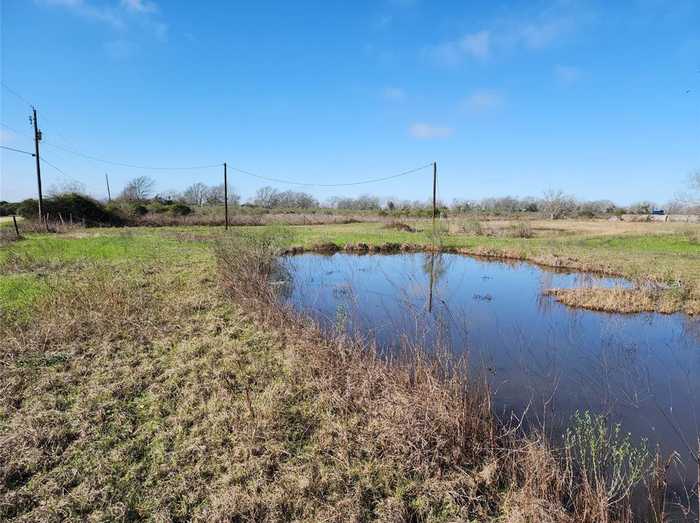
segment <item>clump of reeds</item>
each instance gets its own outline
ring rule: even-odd
[[[520,221],[513,224],[511,224],[508,228],[504,229],[503,234],[508,237],[515,238],[532,238],[534,235],[532,228],[527,222]]]
[[[271,293],[255,289],[245,299],[263,296],[262,307],[268,310],[267,318],[282,332],[295,358],[293,379],[310,387],[315,398],[318,441],[324,450],[323,481],[349,493],[339,501],[352,518],[371,513],[391,521],[424,521],[441,514],[449,520],[501,518],[505,521],[570,521],[595,522],[632,521],[632,493],[649,472],[648,454],[644,447],[635,447],[615,426],[609,427],[604,418],[585,413],[575,417],[562,446],[554,447],[540,434],[523,432],[520,424],[505,423],[492,415],[489,389],[480,381],[470,377],[465,360],[455,359],[446,351],[403,343],[401,357],[385,358],[374,344],[341,332],[328,333],[304,318],[282,310]],[[244,296],[248,285],[266,286],[271,278],[274,240],[263,246],[240,237],[234,253],[225,254],[226,245],[219,246],[220,265],[224,283],[236,297]],[[361,480],[353,475],[358,463],[372,463],[371,476]],[[363,486],[372,490],[371,499],[356,493]],[[334,519],[344,512],[336,507],[328,507]],[[250,273],[255,266],[263,269],[257,278]]]
[[[469,220],[464,222],[463,226],[462,231],[466,234],[477,236],[482,236],[486,235],[486,232],[480,221],[474,220]]]
[[[238,230],[218,241],[216,251],[219,269],[227,289],[236,300],[268,305],[273,303],[278,289],[286,283],[287,275],[280,255],[290,242],[291,234],[284,228],[271,227],[260,233],[252,233],[242,230]]]

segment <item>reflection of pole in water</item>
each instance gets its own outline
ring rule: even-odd
[[[433,291],[434,281],[434,265],[435,253],[431,252],[430,270],[429,281],[429,301],[428,312],[432,312]]]

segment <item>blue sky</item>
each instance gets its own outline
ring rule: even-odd
[[[104,173],[108,171],[114,192],[135,175],[153,176],[160,191],[181,190],[193,182],[220,183],[221,169],[147,171],[104,164],[66,152],[62,147],[121,163],[160,166],[185,166],[228,162],[231,166],[268,176],[314,183],[340,183],[390,175],[437,160],[439,168],[439,190],[442,200],[503,195],[538,196],[548,189],[560,189],[586,199],[609,198],[623,204],[644,199],[665,202],[681,189],[687,174],[700,167],[700,3],[696,0],[560,1],[459,1],[395,0],[240,2],[207,2],[148,0],[3,0],[2,5],[2,81],[37,108],[45,140],[41,153],[65,175],[46,165],[43,169],[45,187],[79,180],[95,196],[104,197]],[[334,189],[304,188],[319,197],[365,193],[412,199],[427,199],[431,189],[429,170],[378,184]],[[33,158],[2,150],[1,199],[15,200],[35,195],[36,188]],[[32,146],[27,104],[3,87],[0,117],[3,145],[29,150]],[[230,183],[247,198],[264,182],[232,171]]]

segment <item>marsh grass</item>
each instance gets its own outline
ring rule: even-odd
[[[447,351],[431,354],[419,345],[409,347],[403,358],[385,359],[376,345],[345,336],[329,336],[310,321],[278,306],[276,297],[285,292],[284,273],[276,264],[279,246],[299,241],[298,231],[277,230],[262,238],[250,231],[225,236],[213,250],[204,243],[141,234],[113,239],[47,236],[30,238],[10,246],[21,261],[8,263],[4,254],[1,278],[32,278],[41,271],[58,276],[63,280],[32,297],[28,322],[0,322],[0,520],[42,521],[129,520],[186,521],[465,521],[624,521],[630,518],[630,501],[626,496],[613,504],[595,489],[583,489],[574,460],[536,432],[525,433],[518,421],[501,421],[492,415],[488,386],[462,372],[467,362],[453,361]]]
[[[517,222],[511,225],[504,231],[504,235],[508,237],[519,238],[524,238],[526,239],[534,237],[534,232],[529,224],[525,222]]]
[[[543,294],[553,296],[557,301],[571,307],[607,312],[616,312],[626,314],[644,312],[658,312],[668,314],[678,311],[689,297],[686,287],[676,285],[669,288],[653,288],[645,287],[625,288],[617,286],[609,287],[554,288],[545,290]],[[688,311],[698,313],[694,308],[689,308]]]
[[[345,499],[354,519],[380,519],[394,521],[413,521],[503,518],[508,521],[632,521],[631,495],[648,471],[643,462],[647,455],[646,448],[633,446],[627,437],[621,437],[617,426],[609,427],[604,418],[585,414],[574,419],[563,449],[552,448],[540,434],[522,432],[520,423],[505,423],[492,415],[488,386],[469,376],[467,361],[455,358],[447,349],[404,343],[396,356],[388,357],[370,340],[344,332],[343,323],[333,335],[274,301],[268,300],[269,294],[259,291],[247,295],[266,297],[256,305],[265,312],[263,321],[281,326],[293,349],[300,380],[313,385],[322,425],[334,426],[334,439],[326,448],[337,472],[355,467],[358,459],[373,462],[373,473],[362,482],[373,486],[371,499]],[[246,245],[237,244],[235,252],[222,257],[223,245],[218,248],[223,282],[236,299],[241,279],[267,286],[268,276],[254,280],[231,269],[251,265],[232,263],[231,256],[240,256]],[[271,258],[275,253],[252,246],[252,251]],[[267,260],[258,266],[269,267]],[[593,466],[593,476],[586,472]],[[600,452],[586,453],[592,448]]]

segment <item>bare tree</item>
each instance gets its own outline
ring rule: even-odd
[[[636,202],[629,206],[629,212],[632,214],[641,214],[639,215],[647,214],[651,214],[653,210],[657,207],[655,203],[650,201],[639,201],[641,202]]]
[[[279,191],[271,186],[266,186],[257,190],[253,203],[259,206],[267,208],[271,208],[276,206],[278,199]]]
[[[208,187],[204,184],[200,182],[191,185],[183,191],[183,200],[188,204],[192,205],[203,206],[206,200],[208,191]]]
[[[46,193],[50,196],[55,196],[72,193],[86,195],[86,189],[85,185],[81,182],[75,180],[71,180],[51,185]]]
[[[121,199],[134,202],[147,200],[152,195],[155,182],[152,178],[146,176],[142,176],[133,179],[126,184],[120,196]]]
[[[689,175],[688,180],[688,184],[691,191],[694,192],[696,197],[700,200],[700,169]]]
[[[219,205],[223,204],[226,192],[223,184],[219,184],[208,188],[206,195],[206,203],[210,205]],[[240,201],[240,195],[235,192],[229,187],[228,194],[228,203],[231,205],[238,205]]]
[[[576,207],[576,203],[574,198],[565,194],[562,190],[550,190],[549,190],[544,193],[541,203],[542,210],[550,216],[550,219],[559,219],[569,214],[574,211]]]
[[[354,198],[352,197],[334,197],[330,199],[330,206],[340,209],[359,210],[377,210],[381,208],[381,203],[379,198],[377,197],[365,194]]]

